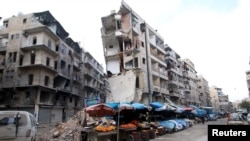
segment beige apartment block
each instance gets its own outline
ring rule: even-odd
[[[44,11],[44,12],[25,14],[20,14],[3,20],[3,27],[0,28],[0,92],[0,109],[4,110],[9,109],[15,109],[28,111],[34,114],[39,123],[55,123],[65,120],[75,114],[83,105],[84,90],[83,81],[84,77],[83,72],[83,53],[78,43],[72,40],[67,32],[57,20],[53,17],[49,11]]]
[[[165,57],[166,55],[163,38],[159,35],[157,31],[151,27],[132,9],[123,1],[120,8],[117,12],[113,10],[110,15],[101,18],[102,24],[101,30],[106,67],[107,71],[110,75],[109,79],[111,92],[111,96],[108,98],[112,101],[141,102],[147,104],[153,101],[157,101],[164,102],[169,95],[168,84],[167,67]]]
[[[104,70],[103,66],[96,61],[96,60],[89,52],[85,51],[84,54],[84,103],[85,101],[84,106],[86,107],[90,105],[95,104],[102,102],[102,103],[106,102],[106,94],[109,94],[109,84],[107,80],[107,76],[104,74]]]
[[[166,44],[165,43],[166,57],[167,66],[168,74],[168,88],[169,92],[170,100],[177,104],[181,104],[183,105],[185,104],[184,95],[184,91],[186,92],[190,92],[190,90],[188,89],[186,89],[188,84],[184,80],[183,73],[183,63],[179,54]],[[185,82],[186,85],[184,85],[184,82]]]
[[[197,81],[198,85],[199,99],[201,102],[201,106],[207,106],[211,107],[212,106],[210,94],[208,82],[202,75],[198,75],[198,83]]]
[[[185,103],[188,105],[193,105],[200,106],[201,104],[200,97],[199,99],[198,84],[198,79],[197,72],[193,63],[190,59],[183,59],[183,74],[184,80],[183,78],[184,84],[185,92],[184,90]]]

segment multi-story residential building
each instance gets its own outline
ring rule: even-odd
[[[168,91],[169,89],[170,100],[176,103],[177,104],[185,104],[184,97],[184,91],[186,92],[190,92],[189,88],[188,90],[186,89],[188,86],[185,87],[183,79],[183,73],[182,60],[180,59],[180,55],[176,53],[173,49],[166,44],[165,46],[166,54],[166,58],[168,74]]]
[[[104,89],[104,76],[103,69],[94,59],[89,53],[83,51],[79,44],[69,37],[67,32],[57,20],[53,17],[49,11],[45,11],[43,12],[17,15],[3,20],[3,25],[0,29],[0,110],[13,109],[29,111],[34,114],[39,123],[55,123],[65,120],[73,115],[84,106],[84,98],[89,99],[96,96],[100,98],[100,100],[105,101],[105,93],[107,89]],[[108,85],[106,80],[105,86],[109,86]]]
[[[230,111],[231,107],[229,104],[230,104],[228,95],[223,94],[218,96],[219,100],[219,111],[226,111],[224,112]]]
[[[76,109],[81,107],[82,103],[82,85],[81,87],[82,80],[80,63],[82,55],[80,46],[70,38],[67,36],[69,35],[57,20],[51,15],[49,11],[27,14],[14,16],[3,21],[3,26],[0,31],[1,51],[1,67],[0,71],[1,81],[1,99],[0,101],[1,109],[20,109],[33,112],[40,123],[57,122],[66,119],[68,116],[73,115]]]
[[[222,95],[223,95],[222,88],[219,88],[215,86],[211,86],[210,89],[210,95],[213,108],[214,106],[215,111],[220,111],[219,100],[219,96]]]
[[[168,83],[167,70],[167,66],[165,60],[165,52],[164,41],[162,37],[151,27],[136,13],[122,0],[121,6],[118,12],[112,11],[110,15],[101,18],[102,22],[102,29],[101,29],[106,67],[108,74],[112,74],[109,80],[111,88],[112,97],[110,98],[114,101],[126,101],[141,102],[146,104],[153,101],[157,101],[164,102],[167,97],[169,97],[169,92],[167,88]]]
[[[104,85],[104,76],[105,78],[104,70],[103,66],[97,62],[93,56],[88,52],[84,52],[84,77],[84,90],[85,106],[93,105],[94,104],[106,102],[106,90],[104,86],[105,86],[106,85],[108,89],[108,84],[106,80]]]
[[[198,86],[198,79],[197,72],[193,63],[190,59],[183,59],[183,79],[185,91],[184,90],[185,101],[186,105],[193,105],[200,106],[201,104],[199,97]],[[189,89],[191,91],[186,91]]]
[[[249,70],[247,71],[246,72],[246,80],[248,91],[248,98],[250,98],[250,70]],[[250,64],[250,63],[249,62],[249,64]]]
[[[197,84],[198,83],[199,99],[201,102],[201,106],[212,106],[210,94],[208,82],[202,75],[198,75],[198,80]]]

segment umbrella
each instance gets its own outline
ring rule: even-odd
[[[126,103],[122,103],[119,105],[119,109],[120,111],[125,110],[134,110],[134,107],[130,104]]]
[[[114,116],[116,113],[115,109],[114,109],[106,104],[105,104],[101,103],[103,104],[98,104],[90,106],[86,108],[85,107],[85,112],[89,114],[89,116],[96,117],[110,116]]]
[[[137,103],[133,103],[132,106],[133,106],[135,110],[140,110],[147,109],[147,106],[143,105],[145,104]]]
[[[182,109],[185,111],[190,111],[194,110],[194,108],[188,107],[183,107]]]
[[[164,106],[162,103],[158,102],[154,102],[150,103],[150,106],[153,108],[160,108]]]

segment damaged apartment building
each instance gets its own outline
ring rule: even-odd
[[[79,43],[70,38],[68,33],[49,11],[27,14],[20,14],[3,20],[3,25],[0,29],[0,86],[0,110],[24,110],[34,114],[39,123],[56,123],[65,120],[73,115],[84,106],[85,99],[96,99],[97,96],[100,101],[105,101],[104,76],[103,69],[88,52],[84,52]],[[88,70],[88,74],[86,74],[86,70]],[[92,73],[93,69],[94,68],[94,74]]]
[[[198,98],[197,83],[196,85],[197,79],[196,73],[194,66],[190,60],[181,60],[179,55],[164,42],[164,40],[158,32],[149,25],[131,8],[122,0],[120,8],[117,12],[115,10],[111,11],[110,15],[101,18],[102,24],[101,30],[104,53],[106,64],[106,69],[109,76],[109,83],[111,87],[111,95],[107,96],[108,101],[123,102],[139,102],[147,104],[154,101],[165,102],[169,99],[177,104],[193,104],[197,105],[201,104]]]

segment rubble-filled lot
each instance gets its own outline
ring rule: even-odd
[[[49,130],[42,133],[38,133],[36,139],[36,141],[80,141],[80,136],[83,125],[84,125],[85,115],[84,111],[79,111],[74,117],[70,118],[67,122],[59,123],[53,127]]]

